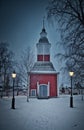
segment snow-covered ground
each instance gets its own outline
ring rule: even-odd
[[[29,102],[26,102],[26,96],[16,96],[16,102],[15,104],[16,108],[15,110],[11,109],[11,99],[12,97],[7,98],[7,97],[0,99],[0,130],[84,130],[84,101],[81,100],[81,95],[74,95],[73,99],[74,108],[70,108],[70,95],[62,95],[57,98],[47,99],[37,99],[31,98]]]

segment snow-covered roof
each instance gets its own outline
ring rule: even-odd
[[[48,38],[47,37],[43,37],[39,39],[39,43],[49,43]]]
[[[39,43],[49,43],[47,36],[47,33],[45,28],[43,26],[42,32],[41,30],[40,36]]]
[[[35,72],[44,73],[56,73],[56,71],[52,63],[52,62],[43,61],[45,62],[41,61],[37,61],[34,65],[31,72]]]

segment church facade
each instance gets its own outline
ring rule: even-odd
[[[40,34],[40,38],[37,44],[36,43],[37,53],[37,60],[34,65],[30,73],[30,86],[29,93],[31,97],[43,98],[47,98],[56,97],[58,96],[58,73],[56,73],[56,71],[51,61],[50,60],[50,51],[51,45],[48,40],[47,35],[47,33],[45,28],[44,25]]]

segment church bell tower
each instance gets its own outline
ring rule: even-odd
[[[44,27],[43,28],[40,34],[40,38],[39,41],[36,46],[37,48],[37,61],[45,61],[43,62],[47,61],[50,61],[50,49],[51,45],[48,40],[47,35],[47,33]]]

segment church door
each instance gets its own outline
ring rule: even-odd
[[[39,88],[39,97],[45,98],[46,97],[47,97],[48,93],[47,95],[48,91],[47,93],[48,89],[47,91],[48,87],[47,85],[40,85]]]

